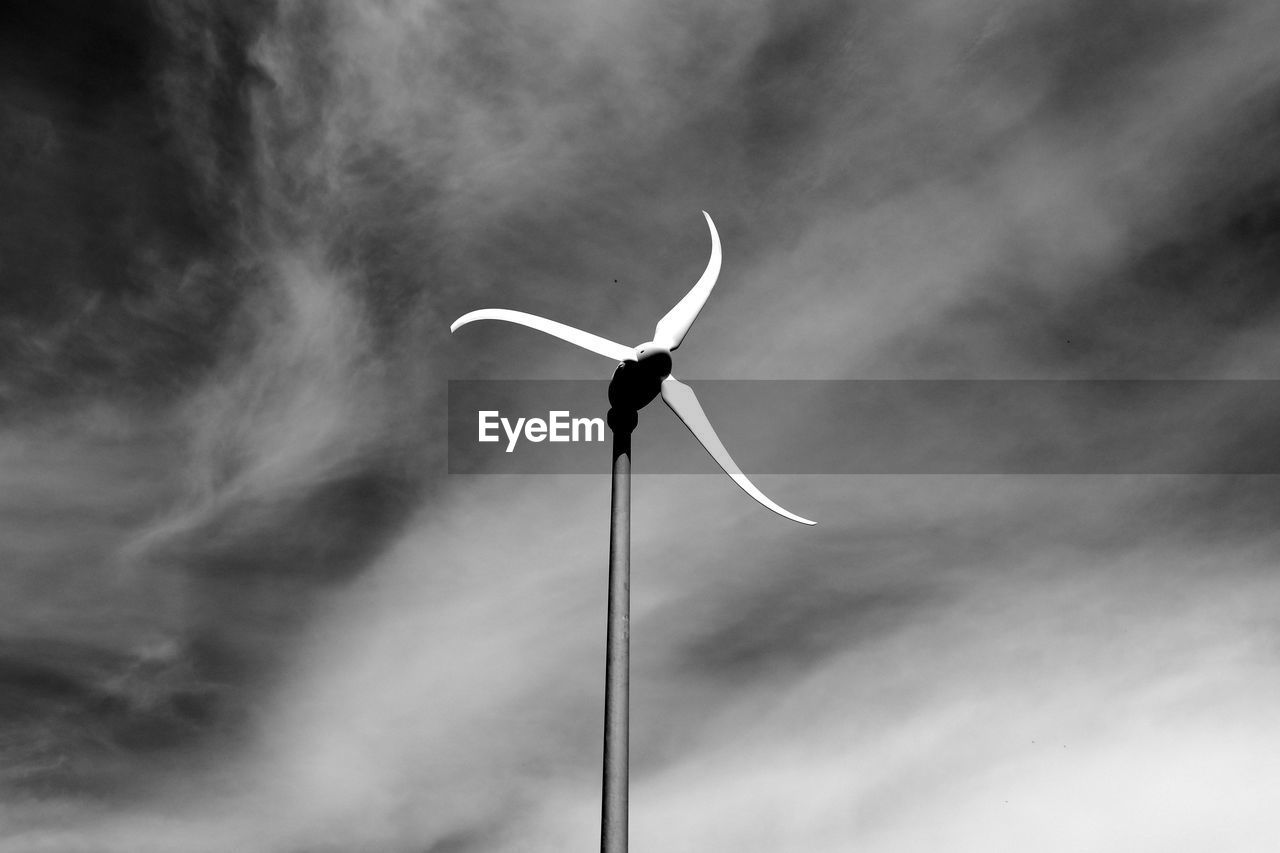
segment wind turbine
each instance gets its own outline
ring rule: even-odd
[[[781,516],[809,526],[816,523],[788,511],[765,496],[738,467],[721,442],[691,388],[677,380],[672,373],[672,352],[680,346],[718,280],[722,258],[719,236],[710,215],[702,211],[711,232],[712,252],[705,271],[689,292],[658,322],[652,340],[633,348],[543,317],[507,309],[481,309],[464,314],[451,325],[451,332],[477,320],[502,320],[537,330],[619,362],[607,391],[610,404],[607,420],[613,435],[610,547],[606,667],[605,727],[601,853],[625,853],[627,846],[629,637],[629,565],[631,434],[638,422],[638,411],[659,395],[727,474],[753,499]]]

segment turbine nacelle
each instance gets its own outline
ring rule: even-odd
[[[546,318],[507,309],[483,309],[463,315],[451,325],[451,331],[476,320],[486,319],[503,320],[538,330],[619,362],[609,386],[610,424],[614,430],[630,431],[636,424],[636,413],[659,395],[724,470],[747,494],[767,508],[787,518],[809,525],[815,524],[782,508],[761,493],[741,471],[723,446],[702,409],[693,391],[672,375],[672,351],[678,348],[707,300],[718,278],[721,265],[721,248],[718,234],[710,216],[704,212],[712,240],[712,253],[704,273],[695,285],[656,325],[654,339],[636,347],[629,347]]]

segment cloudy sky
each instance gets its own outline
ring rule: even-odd
[[[10,0],[0,20],[0,852],[592,851],[598,842],[608,478],[602,475],[447,474],[446,392],[449,379],[606,379],[611,365],[542,335],[494,323],[450,336],[449,321],[476,307],[515,307],[636,344],[703,271],[708,249],[701,209],[714,215],[725,247],[721,281],[676,365],[683,379],[1280,380],[1280,7],[1263,0],[698,0],[94,2]],[[1258,385],[1212,381],[1116,403],[1115,390],[1047,401],[1033,420],[1046,439],[1072,446],[1122,432],[1124,452],[1148,452],[1141,474],[933,474],[901,446],[885,474],[759,477],[771,498],[820,524],[806,529],[766,514],[722,477],[649,474],[634,486],[631,836],[637,851],[1259,851],[1280,834],[1273,798],[1280,767],[1279,481],[1236,464],[1256,452],[1259,471],[1280,471],[1270,447],[1275,403],[1257,412]],[[798,433],[847,449],[895,431],[811,382],[797,406],[711,411],[728,443],[739,420],[778,473]],[[923,459],[949,441],[945,420],[924,431]],[[669,415],[643,411],[635,456],[644,469],[646,429]]]

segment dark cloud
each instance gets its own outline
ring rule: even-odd
[[[806,578],[804,572],[772,577],[765,587],[748,594],[723,595],[716,605],[724,609],[717,628],[690,644],[681,663],[691,668],[695,676],[751,682],[761,678],[797,677],[826,656],[855,647],[862,642],[873,641],[924,611],[941,595],[936,590],[907,588],[866,589],[853,567],[848,568],[850,590],[838,587],[838,578]]]
[[[1131,108],[1129,99],[1151,91],[1169,62],[1183,52],[1203,46],[1230,14],[1225,8],[1198,2],[1153,2],[1149,0],[1123,0],[1119,2],[1088,1],[1065,4],[1005,5],[994,10],[966,59],[983,72],[996,75],[1004,86],[1036,85],[1039,89],[1039,107],[1032,118],[1062,123],[1059,128],[1067,133],[1079,133],[1100,121],[1114,120],[1114,114]]]
[[[6,198],[0,230],[5,285],[0,294],[3,323],[3,399],[7,412],[32,410],[69,395],[171,397],[215,360],[222,330],[248,278],[230,253],[249,168],[247,40],[252,30],[233,13],[206,12],[194,35],[157,18],[151,6],[132,2],[94,4],[88,11],[73,3],[8,3],[0,28],[5,54],[3,82],[6,166],[0,190]],[[207,50],[194,55],[189,39],[195,37]]]
[[[1065,373],[1076,377],[1155,378],[1202,375],[1228,353],[1243,331],[1268,328],[1275,322],[1275,295],[1271,283],[1280,271],[1276,209],[1280,160],[1257,151],[1252,134],[1243,142],[1233,133],[1204,152],[1216,162],[1240,164],[1238,169],[1219,168],[1208,174],[1192,174],[1170,192],[1152,227],[1139,227],[1113,266],[1064,271],[1063,289],[1050,293],[1032,284],[1038,271],[1031,259],[1005,258],[999,267],[977,273],[985,281],[972,299],[960,301],[940,323],[940,336],[926,344],[921,359],[934,360],[962,356],[955,348],[974,335],[997,340],[1034,370]],[[1276,131],[1247,122],[1269,138]]]

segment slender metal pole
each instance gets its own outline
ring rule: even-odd
[[[637,420],[636,413],[614,409],[609,411],[609,423],[613,433],[612,488],[608,596],[605,709],[601,841],[601,853],[626,853],[628,846],[628,721],[629,699],[629,559],[631,435]]]

